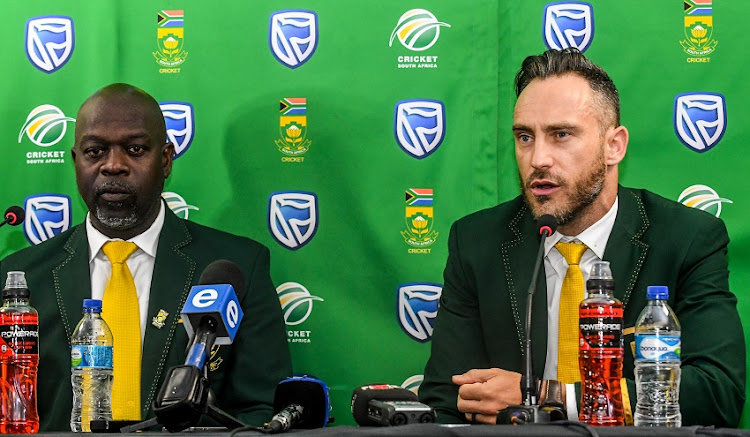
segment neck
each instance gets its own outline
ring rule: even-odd
[[[617,179],[612,180],[610,178],[605,180],[605,184],[601,192],[595,201],[585,207],[571,220],[563,225],[558,226],[557,231],[563,235],[568,236],[574,236],[578,235],[602,218],[613,206],[617,196]]]

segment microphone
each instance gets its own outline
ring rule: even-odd
[[[24,209],[18,206],[13,205],[6,210],[4,214],[4,221],[0,222],[0,227],[6,224],[13,226],[17,226],[23,222],[25,218],[25,213]]]
[[[305,429],[323,428],[333,419],[329,416],[331,409],[329,389],[324,382],[311,376],[304,375],[302,376],[294,376],[281,381],[276,388],[274,396],[274,408],[275,414],[269,423],[263,427],[273,433],[286,431],[292,428]]]
[[[241,270],[235,263],[225,260],[217,260],[207,266],[199,279],[199,285],[192,287],[181,313],[183,324],[191,340],[184,365],[170,368],[152,407],[158,421],[171,432],[180,431],[197,424],[202,414],[207,412],[215,418],[214,414],[224,415],[216,419],[227,422],[228,426],[242,425],[230,416],[209,404],[209,382],[205,365],[214,344],[225,345],[232,344],[244,314],[240,306],[235,290],[243,291],[245,287],[244,275]]]
[[[416,423],[431,423],[436,421],[436,415],[433,409],[426,405],[419,402],[416,394],[399,386],[387,384],[363,385],[355,389],[352,396],[351,407],[352,414],[356,423],[361,426],[395,426]]]
[[[523,405],[511,405],[498,412],[496,423],[503,424],[540,423],[566,419],[567,415],[563,409],[555,405],[547,404],[540,408],[538,404],[536,383],[533,376],[531,328],[532,320],[532,310],[533,298],[539,273],[543,258],[546,238],[554,233],[557,227],[557,221],[552,215],[546,214],[537,219],[537,230],[541,237],[540,243],[531,279],[527,293],[525,328],[525,356],[522,380]]]

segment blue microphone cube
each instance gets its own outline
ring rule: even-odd
[[[228,284],[213,284],[193,286],[182,310],[181,315],[183,323],[190,338],[194,335],[194,331],[199,325],[202,318],[207,316],[212,317],[217,321],[215,345],[226,345],[231,344],[238,330],[241,321],[244,315],[236,294],[232,286]]]

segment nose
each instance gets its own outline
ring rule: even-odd
[[[106,158],[100,169],[103,174],[110,175],[126,174],[129,170],[127,155],[121,148],[113,147],[108,150]]]
[[[543,139],[536,139],[531,154],[531,166],[536,169],[548,169],[552,166],[554,161],[553,159],[552,148],[550,144],[542,138]]]

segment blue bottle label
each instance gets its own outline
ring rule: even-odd
[[[635,360],[646,361],[680,361],[681,345],[680,336],[668,335],[642,334],[635,334],[635,347],[636,353]]]
[[[112,346],[92,345],[73,345],[71,348],[71,368],[89,368],[112,369],[113,364]]]

